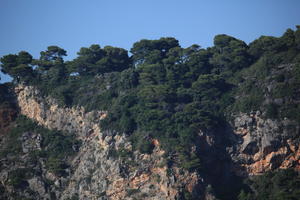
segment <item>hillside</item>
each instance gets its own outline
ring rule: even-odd
[[[81,48],[77,57],[71,61],[64,61],[67,51],[57,46],[50,46],[42,52],[39,59],[35,59],[26,51],[1,57],[1,71],[13,77],[13,83],[0,85],[0,129],[1,137],[0,160],[0,199],[199,199],[204,200],[221,199],[236,199],[240,200],[255,199],[299,199],[300,193],[300,139],[300,27],[295,31],[289,29],[280,37],[262,36],[249,44],[225,34],[214,36],[214,46],[205,49],[196,44],[184,49],[175,38],[161,38],[157,40],[142,40],[134,43],[129,55],[126,49],[108,46],[102,48],[97,44]]]

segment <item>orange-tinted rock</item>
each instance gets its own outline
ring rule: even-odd
[[[235,153],[236,159],[243,162],[241,164],[237,164],[242,168],[237,167],[235,171],[239,174],[250,175],[258,175],[270,170],[274,170],[280,168],[284,169],[291,168],[300,169],[300,156],[299,143],[290,139],[284,139],[284,137],[281,137],[282,131],[281,129],[284,128],[284,123],[288,124],[293,122],[286,121],[286,122],[277,121],[273,121],[269,119],[263,119],[258,116],[254,114],[249,115],[245,114],[241,114],[235,121],[235,129],[234,133],[241,138],[243,142],[237,145],[237,150]],[[248,151],[247,148],[249,149],[251,144],[255,145],[255,151]]]

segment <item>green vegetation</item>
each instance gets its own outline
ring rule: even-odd
[[[16,123],[17,125],[13,128],[12,128],[8,134],[8,140],[5,145],[1,153],[1,157],[4,156],[11,154],[12,155],[17,155],[22,152],[22,144],[21,140],[22,134],[26,131],[28,131],[33,130],[34,126],[35,126],[33,122],[24,117],[19,117],[16,119]]]
[[[61,106],[83,106],[88,110],[108,110],[108,115],[101,123],[101,127],[110,134],[124,133],[130,136],[134,148],[143,153],[151,153],[154,147],[151,141],[154,137],[159,140],[168,157],[168,166],[175,164],[192,171],[202,170],[200,152],[193,149],[199,135],[199,131],[214,131],[222,128],[232,113],[256,111],[260,110],[265,118],[282,119],[286,117],[296,122],[300,121],[299,91],[300,85],[300,28],[295,31],[289,29],[280,37],[262,36],[248,45],[242,41],[224,34],[217,35],[214,40],[214,46],[205,49],[195,44],[183,49],[175,38],[161,38],[157,40],[142,40],[134,43],[130,51],[131,57],[125,49],[108,46],[102,48],[97,44],[81,48],[74,60],[65,62],[62,58],[66,55],[66,51],[56,46],[51,46],[41,53],[40,59],[35,59],[28,53],[23,51],[16,55],[11,54],[1,57],[1,70],[13,77],[15,83],[23,83],[36,86],[45,96],[49,95],[57,99]],[[55,134],[44,132],[44,147],[47,160],[47,167],[57,173],[61,173],[65,166],[61,161],[68,153],[74,140],[62,134]],[[110,152],[110,156],[117,156],[126,157],[131,153],[124,151]],[[240,194],[241,198],[247,199],[246,192]],[[60,152],[67,152],[59,156],[55,156]]]
[[[7,104],[5,105],[10,104],[12,103],[10,102],[12,102],[10,98],[11,98],[11,95],[12,93],[10,89],[10,84],[8,83],[4,84],[0,84],[0,104],[1,106]]]
[[[140,192],[140,190],[138,189],[128,189],[127,191],[127,195],[130,196]]]
[[[33,174],[32,170],[25,168],[20,168],[10,172],[9,175],[9,182],[8,180],[9,185],[11,185],[17,188],[23,187],[27,185],[28,185],[27,181],[25,180],[30,178],[34,175]]]
[[[246,192],[243,190],[240,192],[238,200],[250,200],[254,199],[261,200],[298,200],[300,196],[300,173],[291,169],[286,170],[281,170],[274,172],[268,172],[263,175],[254,177],[250,180],[248,180],[249,184],[253,190],[253,191]]]
[[[30,162],[36,163],[39,158],[45,159],[46,168],[57,175],[61,176],[65,175],[65,170],[68,166],[66,162],[67,157],[68,157],[75,153],[73,146],[79,146],[80,142],[75,139],[73,135],[67,135],[59,131],[51,130],[41,127],[31,120],[23,116],[19,116],[16,120],[16,124],[14,128],[12,128],[8,134],[9,136],[8,140],[4,148],[1,153],[1,157],[9,155],[17,155],[22,153],[22,147],[21,140],[22,134],[28,132],[36,134],[40,134],[42,139],[41,144],[41,150],[35,150],[30,152]]]

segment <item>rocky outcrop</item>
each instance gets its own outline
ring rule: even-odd
[[[41,150],[41,136],[42,135],[29,132],[24,132],[22,136],[22,149],[23,153],[26,153],[37,150]]]
[[[69,134],[74,134],[81,142],[81,147],[75,147],[77,154],[68,159],[69,166],[66,170],[67,176],[58,176],[45,167],[44,159],[31,160],[33,152],[39,152],[42,148],[42,134],[30,131],[24,132],[18,140],[21,144],[21,155],[10,160],[5,158],[1,160],[0,181],[0,188],[6,192],[0,198],[13,199],[10,195],[16,193],[22,193],[24,198],[47,199],[125,199],[141,199],[166,200],[181,199],[187,193],[196,199],[206,200],[215,199],[214,190],[217,184],[226,185],[226,180],[221,184],[219,179],[231,179],[231,171],[240,176],[258,175],[270,170],[281,168],[293,168],[300,169],[299,159],[300,155],[299,140],[295,139],[299,136],[299,127],[296,122],[286,119],[282,121],[267,119],[259,112],[253,112],[249,114],[242,113],[235,115],[229,131],[222,130],[222,135],[211,132],[200,131],[194,149],[201,155],[205,174],[193,173],[180,168],[175,165],[171,167],[167,165],[165,153],[156,139],[151,139],[155,148],[151,154],[142,154],[134,150],[127,136],[111,131],[101,131],[100,122],[108,114],[104,111],[97,111],[87,112],[81,107],[60,107],[54,99],[48,97],[44,98],[34,87],[21,85],[15,88],[20,113],[32,119],[44,127],[63,131]],[[13,187],[12,177],[21,172],[25,174],[22,181],[19,180],[17,189]],[[34,173],[29,169],[34,169]]]
[[[102,111],[97,111],[87,112],[81,107],[71,108],[59,107],[55,101],[49,97],[43,98],[39,91],[32,87],[20,85],[15,90],[17,95],[18,105],[22,114],[36,121],[40,124],[50,129],[55,129],[65,131],[75,135],[83,142],[77,154],[70,162],[70,175],[67,180],[57,177],[49,172],[45,172],[47,179],[61,189],[54,192],[56,197],[62,199],[74,198],[85,199],[158,199],[178,199],[183,191],[187,191],[194,195],[197,199],[203,199],[204,195],[203,191],[204,185],[203,181],[197,173],[191,173],[185,170],[174,167],[168,169],[164,156],[164,152],[160,147],[158,140],[152,140],[155,147],[152,154],[142,154],[133,150],[130,143],[125,135],[108,132],[102,132],[99,125],[100,121],[106,116],[106,112]],[[23,133],[23,153],[39,148],[39,136],[28,133]],[[28,181],[30,189],[42,196],[47,193],[38,177],[33,177]]]
[[[235,117],[234,124],[234,133],[236,137],[235,148],[231,155],[235,163],[238,165],[239,173],[249,175],[256,175],[279,168],[293,168],[300,169],[300,148],[299,141],[294,138],[299,136],[300,128],[297,123],[287,119],[280,121],[278,120],[264,119],[259,111],[257,112],[253,112],[249,114],[242,113]]]
[[[63,108],[59,107],[55,100],[49,97],[43,98],[39,91],[30,86],[19,85],[15,90],[21,114],[22,114],[36,121],[40,124],[50,129],[56,129],[65,131],[76,134],[80,138],[84,140],[93,134],[96,135],[100,133],[100,130],[98,125],[100,120],[106,116],[106,112],[99,111],[85,112],[82,107]]]

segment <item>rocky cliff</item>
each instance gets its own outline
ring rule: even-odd
[[[300,169],[299,155],[300,157],[299,141],[291,137],[299,135],[299,126],[293,121],[286,119],[282,121],[265,119],[259,111],[248,114],[242,113],[235,115],[232,123],[224,135],[230,139],[232,145],[225,145],[226,152],[220,151],[220,139],[216,134],[199,132],[199,144],[197,148],[205,153],[203,164],[210,168],[208,174],[192,173],[174,166],[170,167],[167,164],[165,153],[161,148],[158,140],[151,139],[155,147],[152,154],[142,154],[134,150],[127,136],[100,130],[99,121],[106,117],[106,111],[98,111],[86,112],[82,107],[59,107],[55,100],[49,97],[45,98],[34,87],[19,85],[15,90],[20,113],[37,122],[41,125],[50,129],[60,130],[74,135],[81,141],[81,145],[76,154],[68,159],[69,167],[66,169],[68,176],[58,176],[45,168],[45,163],[41,160],[34,164],[29,165],[34,168],[39,168],[39,172],[26,179],[26,185],[17,191],[8,183],[10,174],[13,170],[28,168],[30,153],[41,150],[41,142],[44,138],[37,132],[24,132],[20,139],[22,146],[21,161],[12,162],[8,157],[1,161],[1,179],[2,189],[5,195],[1,198],[13,199],[20,193],[24,196],[39,199],[70,199],[74,198],[87,199],[184,199],[187,193],[196,199],[215,199],[214,195],[209,191],[210,183],[214,184],[216,177],[223,176],[228,169],[238,176],[244,177],[261,174],[267,171],[282,168],[291,168]],[[230,161],[217,161],[227,155]],[[15,112],[5,116],[12,118]],[[6,108],[0,112],[6,112]],[[215,172],[210,174],[210,170]]]
[[[103,111],[98,111],[86,112],[82,107],[59,107],[53,98],[42,98],[39,91],[29,86],[19,85],[15,90],[20,113],[37,122],[41,125],[50,129],[54,129],[59,130],[73,134],[81,141],[81,145],[75,156],[71,157],[68,161],[70,165],[67,170],[68,176],[58,176],[46,169],[41,159],[36,166],[40,168],[40,173],[35,174],[25,181],[24,188],[18,191],[8,184],[9,180],[9,173],[12,173],[12,169],[21,168],[25,168],[26,162],[29,158],[29,154],[35,150],[40,150],[42,136],[34,132],[25,132],[20,139],[22,144],[22,155],[23,163],[11,163],[8,158],[5,163],[1,163],[1,183],[5,194],[5,198],[12,199],[20,193],[26,197],[38,199],[140,199],[177,199],[181,197],[185,191],[200,199],[204,198],[204,184],[199,174],[190,172],[176,167],[168,168],[164,155],[164,151],[160,147],[159,141],[153,139],[153,143],[155,147],[152,154],[142,154],[133,150],[127,136],[108,132],[102,132],[99,123],[107,114]],[[54,184],[47,184],[44,182],[50,182]]]
[[[295,139],[299,134],[300,126],[294,121],[289,120],[286,118],[281,121],[262,118],[262,114],[259,112],[253,112],[249,114],[241,114],[236,116],[234,120],[234,134],[237,140],[235,144],[234,149],[230,149],[230,154],[234,161],[234,163],[238,165],[240,169],[240,173],[244,173],[244,175],[258,175],[270,170],[291,168],[300,169],[300,151],[299,140]]]
[[[297,25],[297,30],[288,29],[281,37],[263,36],[248,44],[234,37],[224,34],[215,36],[213,46],[205,49],[195,45],[183,49],[176,38],[167,37],[156,40],[142,40],[134,43],[129,55],[127,50],[121,48],[108,46],[102,48],[97,44],[81,48],[76,59],[65,62],[63,58],[66,54],[65,50],[57,46],[51,46],[41,53],[41,58],[34,58],[27,52],[6,55],[1,58],[0,70],[13,77],[12,83],[0,84],[0,199],[154,199],[247,200],[300,199],[300,166],[299,162],[300,148],[300,29]]]

